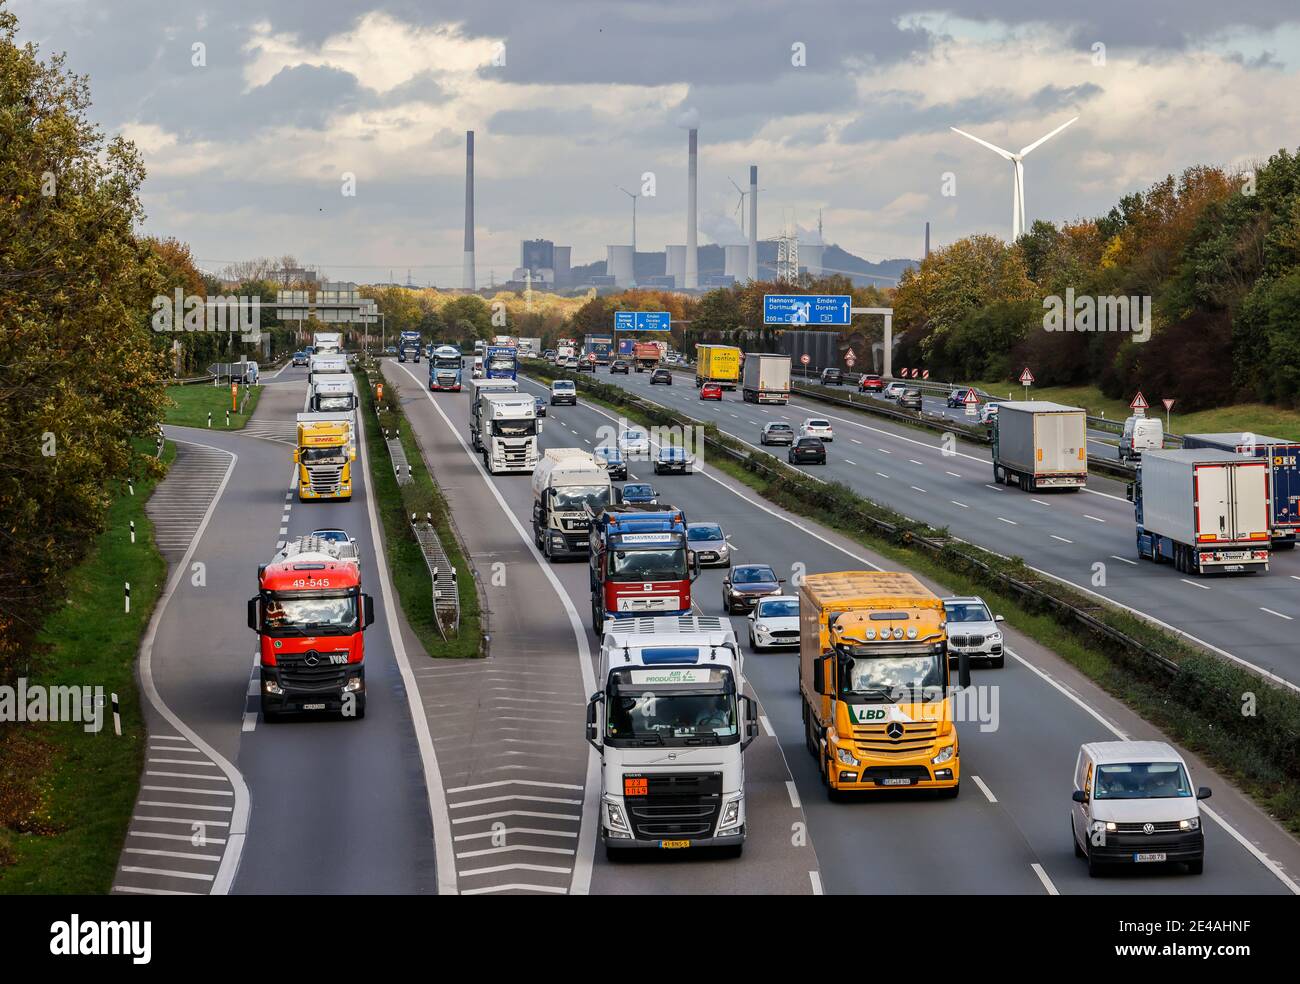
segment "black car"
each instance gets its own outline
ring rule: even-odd
[[[663,368],[657,368],[651,372],[650,381],[650,385],[661,383],[672,386],[672,374],[670,370]]]
[[[676,446],[662,446],[659,451],[653,463],[655,474],[678,472],[682,474],[691,474],[693,465],[693,459],[683,448]]]
[[[547,410],[548,402],[539,396],[535,397],[536,417],[545,417],[547,414]]]
[[[610,373],[613,374],[615,373],[630,374],[630,364],[622,359],[613,361],[610,367]]]
[[[919,411],[923,409],[923,399],[921,391],[915,388],[911,388],[903,391],[898,400],[898,405],[900,409],[911,409]]]
[[[948,395],[946,399],[946,406],[949,408],[964,409],[965,405],[965,400],[967,391],[964,389],[953,389]]]
[[[788,453],[788,459],[790,463],[826,464],[826,453],[825,446],[819,437],[802,437],[792,444]]]
[[[594,449],[593,454],[597,461],[604,465],[611,479],[626,481],[628,477],[628,465],[621,452],[616,448],[608,446],[600,446]]]
[[[843,380],[842,370],[838,368],[826,368],[821,371],[820,379],[821,385],[832,386],[837,386],[842,384]]]
[[[295,367],[302,366],[307,366],[309,361],[308,354],[304,351],[299,351],[294,353],[292,361],[292,365]]]
[[[785,579],[778,578],[771,566],[763,564],[736,565],[727,573],[722,586],[722,599],[723,607],[727,614],[745,613],[752,610],[760,598],[781,593],[781,585]]]

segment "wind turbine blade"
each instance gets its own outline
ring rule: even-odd
[[[1031,144],[1021,149],[1020,154],[1023,157],[1068,127],[1080,117],[1076,116]]]
[[[1013,160],[1013,155],[1007,151],[977,137],[971,134],[954,127],[949,127],[955,132],[995,152],[1007,160]]]

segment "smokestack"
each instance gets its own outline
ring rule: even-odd
[[[757,196],[758,192],[757,165],[751,165],[750,170],[749,203],[749,242],[748,265],[748,278],[751,283],[758,280],[757,216]]]
[[[698,288],[697,214],[697,178],[698,130],[693,128],[689,130],[688,157],[688,179],[686,265],[684,275],[684,287],[688,289]]]
[[[930,223],[928,220],[925,224],[924,258],[928,258],[930,254]]]
[[[475,272],[474,219],[474,130],[467,131],[466,154],[465,216],[464,235],[463,287],[468,290],[474,290],[476,286]]]

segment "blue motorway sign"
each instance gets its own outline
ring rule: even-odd
[[[847,326],[851,323],[852,298],[848,295],[764,295],[764,324]]]
[[[670,330],[671,324],[671,316],[669,312],[643,312],[615,311],[614,329],[616,332],[649,331],[657,331],[666,332]]]

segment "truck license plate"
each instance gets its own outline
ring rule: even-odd
[[[881,785],[892,786],[908,786],[913,784],[914,780],[910,778],[904,778],[886,777],[879,781]]]
[[[302,705],[304,710],[324,710],[326,706],[324,703],[310,703]]]
[[[576,540],[574,545],[584,547],[589,545],[589,541],[584,539],[585,540]]]
[[[678,849],[689,848],[691,843],[689,840],[661,840],[661,848],[666,849]]]
[[[1163,862],[1167,861],[1167,856],[1165,852],[1153,852],[1149,853],[1134,853],[1134,861],[1138,863]]]

